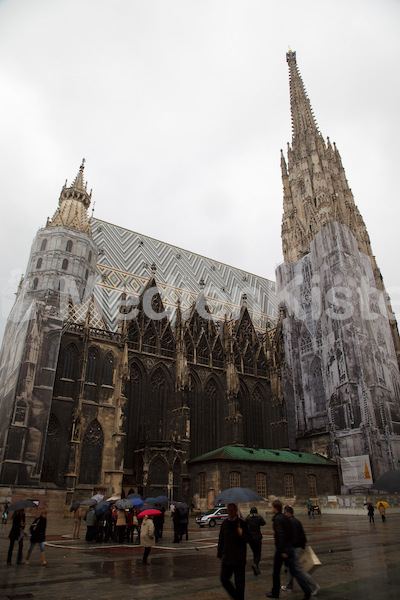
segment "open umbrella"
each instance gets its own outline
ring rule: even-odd
[[[110,501],[102,501],[102,502],[96,505],[95,508],[95,513],[98,517],[99,516],[105,512],[110,507],[111,503]]]
[[[79,500],[75,500],[77,501],[74,501],[70,508],[70,512],[73,512],[78,509],[81,504],[81,501]]]
[[[161,514],[161,511],[156,509],[148,509],[144,510],[137,515],[138,518],[142,518],[146,515],[157,515]]]
[[[389,493],[400,492],[400,469],[398,469],[393,471],[389,471],[385,473],[379,478],[375,482],[372,486],[372,489],[389,492]]]
[[[139,508],[143,507],[144,503],[144,502],[142,499],[138,498],[133,498],[129,500],[132,504],[135,509],[139,509]]]
[[[118,496],[111,496],[111,497],[106,500],[106,501],[113,502],[114,502],[120,499],[122,497]]]
[[[97,501],[95,499],[91,498],[92,499],[88,499],[81,502],[82,505],[89,506],[93,506],[97,504]]]
[[[138,498],[142,499],[142,496],[140,494],[136,493],[132,493],[127,496],[127,499]]]
[[[160,495],[155,498],[155,501],[160,505],[167,505],[168,503],[168,497],[164,495]]]
[[[213,501],[213,505],[220,504],[224,504],[246,502],[263,501],[263,498],[258,494],[252,490],[248,488],[237,487],[233,487],[225,490],[220,493]]]
[[[388,502],[384,501],[379,501],[376,505],[377,509],[381,504],[383,505],[385,509],[389,507],[389,506]]]
[[[126,498],[116,501],[115,505],[117,509],[125,510],[129,510],[133,508],[133,503],[129,500]]]
[[[104,499],[104,495],[100,494],[96,494],[92,496],[91,499],[94,499],[96,502],[100,502]]]
[[[33,507],[36,507],[39,503],[28,499],[23,499],[25,500],[20,500],[15,502],[10,505],[9,504],[8,511],[17,510]]]

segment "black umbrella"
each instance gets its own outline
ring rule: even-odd
[[[372,489],[389,492],[400,492],[400,470],[393,471],[389,471],[385,473],[379,478],[375,482],[372,487]]]
[[[8,511],[17,510],[38,506],[38,501],[34,501],[27,499],[23,500],[20,500],[15,502],[8,507]]]
[[[129,500],[126,498],[118,500],[117,500],[115,504],[116,508],[122,510],[129,510],[133,508],[133,503]]]
[[[97,502],[95,499],[91,498],[92,499],[88,499],[81,502],[82,505],[89,506],[94,506],[98,503]]]
[[[213,501],[213,505],[220,504],[224,504],[246,502],[263,501],[263,498],[258,494],[252,490],[248,488],[237,487],[233,487],[225,490],[220,493]]]
[[[73,512],[78,509],[81,504],[81,501],[79,500],[76,501],[75,500],[70,508],[70,512]]]

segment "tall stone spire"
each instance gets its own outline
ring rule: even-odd
[[[355,203],[352,192],[348,184],[337,146],[332,146],[328,137],[326,144],[318,128],[296,61],[296,53],[290,50],[286,56],[289,67],[292,123],[292,146],[288,145],[288,161],[287,166],[282,152],[281,159],[281,166],[284,191],[284,211],[282,223],[282,243],[284,258],[286,262],[295,262],[309,252],[311,242],[319,230],[329,223],[337,221],[349,227],[356,239],[360,252],[372,257],[370,242],[366,227]]]
[[[310,102],[297,66],[296,57],[296,52],[289,50],[286,57],[289,67],[290,89],[290,96],[292,120],[292,127],[293,145],[307,135],[319,136],[319,132]]]
[[[62,189],[59,200],[59,205],[54,215],[52,220],[47,222],[47,227],[65,226],[75,230],[90,234],[90,229],[88,213],[87,211],[90,205],[92,192],[87,193],[87,185],[84,181],[83,175],[85,159],[83,159],[78,172],[71,186],[67,188],[67,180]]]

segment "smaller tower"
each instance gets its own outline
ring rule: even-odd
[[[69,188],[66,181],[61,192],[57,209],[51,221],[48,219],[46,226],[39,230],[33,242],[24,281],[25,291],[37,298],[46,298],[49,302],[52,297],[57,298],[61,288],[74,297],[78,294],[80,300],[84,297],[88,280],[93,284],[98,252],[91,235],[88,213],[92,192],[88,193],[83,177],[85,159],[83,159],[77,175]]]

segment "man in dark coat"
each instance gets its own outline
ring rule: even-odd
[[[287,591],[293,590],[293,578],[300,579],[308,584],[312,591],[310,595],[316,595],[321,588],[304,569],[301,560],[301,556],[304,551],[307,541],[302,523],[298,519],[294,517],[294,512],[292,506],[284,506],[284,515],[289,518],[292,526],[294,554],[294,561],[293,563],[294,569],[293,573],[290,573],[289,579],[287,584],[280,589]]]
[[[222,522],[219,538],[217,556],[222,562],[221,567],[220,580],[223,586],[230,596],[236,600],[244,600],[246,554],[247,544],[251,539],[246,521],[239,517],[236,504],[231,503],[227,505],[228,511],[228,518]],[[230,580],[233,574],[235,584],[234,586]]]
[[[296,571],[294,561],[293,532],[291,523],[289,518],[282,513],[282,502],[275,500],[272,504],[272,509],[274,514],[273,519],[273,525],[276,549],[274,557],[273,576],[273,586],[271,592],[265,595],[269,598],[279,598],[280,588],[280,573],[282,564],[285,560],[291,574],[296,577],[300,586],[303,590],[305,594],[303,600],[309,600],[311,595],[311,589],[307,583],[300,577],[295,576]]]
[[[7,564],[11,565],[12,554],[14,545],[17,540],[18,542],[18,547],[17,564],[21,564],[22,560],[23,548],[23,539],[25,535],[26,535],[24,531],[25,525],[25,514],[24,509],[20,509],[14,512],[13,517],[12,526],[9,535],[10,542],[7,559]]]
[[[249,543],[253,553],[253,563],[252,567],[255,575],[259,575],[260,573],[259,564],[261,556],[262,538],[261,527],[266,525],[265,520],[259,515],[256,507],[252,507],[249,514],[246,519],[251,539]]]

